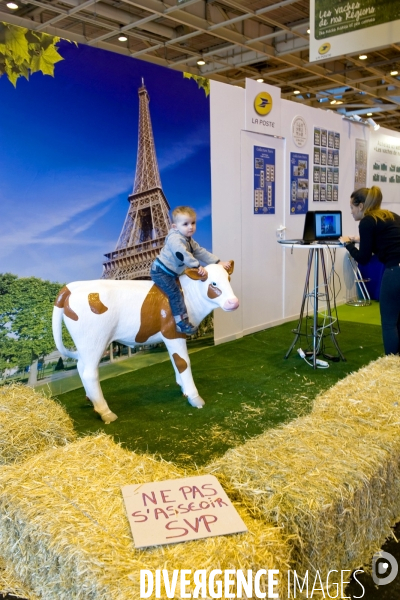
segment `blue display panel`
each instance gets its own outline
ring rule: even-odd
[[[254,148],[254,194],[253,198],[254,214],[275,214],[275,175],[276,171],[275,158],[275,149],[256,146]]]
[[[308,210],[309,186],[309,155],[291,152],[290,157],[290,214],[305,214]]]

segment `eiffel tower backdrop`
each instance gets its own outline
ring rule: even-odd
[[[150,279],[149,274],[151,263],[160,252],[171,224],[169,217],[169,205],[162,189],[155,148],[149,108],[149,95],[142,79],[142,86],[138,89],[139,101],[139,126],[137,160],[133,191],[128,198],[130,204],[115,251],[105,254],[107,261],[103,263],[103,270],[102,279]]]

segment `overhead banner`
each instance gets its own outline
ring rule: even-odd
[[[246,79],[245,104],[245,130],[275,136],[281,136],[281,92],[280,88],[257,82],[250,79]]]
[[[361,0],[355,1],[347,0],[310,0],[310,44],[309,61],[313,62],[354,52],[364,51],[399,42],[400,38],[400,2],[392,0]]]

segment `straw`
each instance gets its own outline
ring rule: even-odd
[[[112,441],[106,434],[93,437],[87,437],[61,448],[48,451],[30,459],[23,464],[3,468],[0,472],[0,552],[17,580],[34,593],[48,600],[131,600],[139,597],[140,569],[167,569],[171,577],[174,569],[207,570],[246,569],[279,569],[281,573],[280,590],[286,586],[285,576],[289,563],[289,546],[282,536],[279,528],[252,518],[250,512],[240,506],[236,508],[249,529],[248,533],[236,534],[138,550],[134,546],[119,486],[130,484],[178,478],[189,474],[171,464],[150,456],[141,456],[123,449]]]
[[[292,567],[304,573],[308,569],[326,574],[330,569],[354,569],[368,561],[391,533],[390,528],[400,517],[400,358],[391,356],[379,359],[356,373],[350,375],[317,398],[313,412],[307,416],[273,430],[268,431],[237,448],[228,450],[226,454],[204,470],[219,477],[229,495],[240,501],[265,522],[274,522],[287,536],[293,536]]]
[[[72,421],[64,409],[57,402],[36,392],[31,388],[21,384],[13,384],[0,387],[0,465],[10,464],[22,461],[52,447],[61,446],[76,439]]]

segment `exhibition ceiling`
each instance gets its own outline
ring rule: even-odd
[[[347,116],[359,115],[365,120],[369,112],[377,124],[400,132],[400,41],[368,52],[368,30],[366,30],[365,59],[359,59],[361,52],[309,63],[309,30],[310,19],[309,0],[285,0],[277,2],[262,0],[171,0],[164,2],[156,0],[13,0],[15,8],[9,8],[9,0],[0,0],[0,20],[151,62],[176,70],[243,87],[246,78],[262,79],[267,83],[279,87],[283,98],[310,106],[335,111]]]

